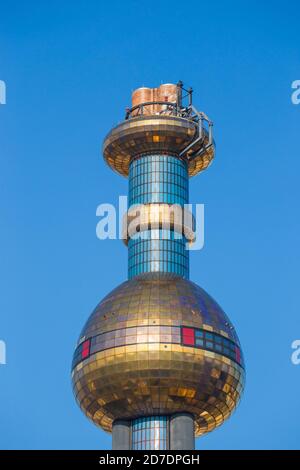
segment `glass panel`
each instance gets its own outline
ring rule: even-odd
[[[143,424],[143,429],[142,433],[139,433],[138,430],[140,419],[132,421],[132,448],[142,450],[163,450],[168,448],[168,418],[164,416],[152,416],[150,417],[142,418]]]
[[[186,240],[184,237],[180,239],[175,239],[173,231],[163,230],[150,230],[142,232],[142,237],[138,233],[134,238],[129,240],[128,246],[129,264],[129,278],[141,273],[151,271],[162,271],[180,274],[187,278],[189,273],[189,252],[186,248]]]

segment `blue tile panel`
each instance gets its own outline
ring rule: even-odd
[[[150,416],[136,419],[132,421],[132,450],[164,450],[168,449],[168,428],[169,430],[168,421],[168,417],[164,416]]]
[[[132,161],[130,165],[129,176],[129,207],[134,204],[142,204],[159,202],[161,203],[178,204],[183,205],[188,202],[188,172],[186,162],[176,157],[163,155],[147,155]]]
[[[166,272],[176,274],[188,279],[189,275],[189,252],[186,248],[187,241],[185,237],[178,238],[178,234],[172,230],[157,229],[153,230],[149,230],[139,233],[133,238],[128,241],[128,277],[130,279],[137,275],[147,272]]]
[[[129,180],[129,207],[135,204],[163,203],[183,205],[188,203],[188,174],[186,162],[177,157],[164,155],[146,155],[133,160],[130,165]],[[174,234],[173,230],[154,229],[143,233],[143,237],[138,233],[135,239],[129,239],[129,252],[128,275],[129,279],[144,272],[165,272],[177,274],[185,278],[189,278],[189,252],[186,248],[186,241],[185,237],[178,238],[178,233]]]

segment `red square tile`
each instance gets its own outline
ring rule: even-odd
[[[192,328],[188,328],[184,327],[183,329],[182,327],[183,344],[188,345],[195,345],[195,336],[194,329]]]
[[[193,328],[183,327],[182,330],[183,335],[186,336],[194,336],[194,330]]]
[[[82,359],[87,358],[89,356],[90,352],[90,341],[89,339],[85,341],[82,345],[82,354],[81,352]]]

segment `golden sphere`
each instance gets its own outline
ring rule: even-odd
[[[230,321],[217,303],[202,289],[190,281],[174,275],[148,273],[125,282],[111,292],[97,306],[84,327],[74,354],[72,373],[74,393],[81,409],[96,425],[111,433],[113,420],[118,418],[129,419],[150,415],[169,415],[179,412],[187,412],[193,414],[195,421],[195,434],[199,436],[222,424],[230,415],[239,402],[244,387],[244,366],[238,338]]]

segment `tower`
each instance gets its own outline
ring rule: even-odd
[[[233,325],[218,304],[201,288],[189,280],[189,244],[194,242],[194,217],[185,206],[188,202],[189,178],[206,169],[214,157],[214,145],[211,122],[205,114],[197,111],[192,102],[192,89],[185,90],[180,81],[177,85],[165,84],[157,88],[140,88],[133,92],[131,109],[127,109],[125,120],[109,132],[104,141],[103,152],[105,160],[112,169],[129,179],[129,198],[127,215],[125,219],[125,242],[128,248],[128,280],[115,289],[98,304],[82,330],[73,358],[72,378],[75,397],[83,412],[98,426],[112,434],[113,449],[159,450],[164,449],[185,450],[194,449],[194,438],[212,430],[223,423],[231,414],[239,402],[244,387],[244,365],[240,344]],[[132,230],[137,211],[140,217]]]

